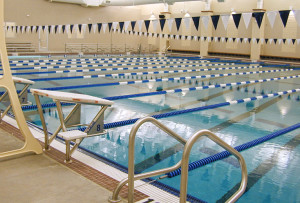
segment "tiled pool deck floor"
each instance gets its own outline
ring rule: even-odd
[[[108,202],[108,197],[113,193],[111,192],[119,182],[110,177],[79,161],[74,158],[71,164],[64,164],[65,154],[53,148],[49,151],[47,151],[40,155],[29,154],[21,157],[6,159],[0,159],[0,202],[52,202],[82,202]],[[17,149],[23,146],[24,140],[19,130],[6,122],[2,121],[0,124],[0,152]],[[148,196],[138,191],[135,191],[135,200],[137,201],[148,198]],[[126,199],[127,193],[127,187],[124,187],[121,193],[121,197]]]

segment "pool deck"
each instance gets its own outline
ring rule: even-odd
[[[47,151],[40,155],[30,154],[12,158],[0,159],[0,202],[57,202],[101,202],[108,202],[108,199],[118,182],[104,174],[81,162],[74,159],[71,164],[64,164],[65,155],[58,150],[52,148],[51,150]],[[23,146],[24,142],[21,134],[19,130],[13,126],[1,120],[0,127],[0,152],[3,152],[20,148]],[[142,203],[148,196],[136,191],[135,196],[135,200]],[[122,198],[126,198],[127,188],[121,193]]]

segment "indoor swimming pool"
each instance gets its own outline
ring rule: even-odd
[[[237,202],[287,202],[300,202],[300,180],[299,176],[300,166],[300,131],[299,127],[300,103],[300,70],[286,65],[273,65],[255,62],[250,63],[237,60],[203,59],[196,57],[159,57],[155,55],[133,56],[119,56],[110,56],[79,58],[60,57],[23,59],[11,59],[10,63],[13,75],[35,81],[31,88],[52,90],[86,94],[114,101],[114,105],[106,110],[104,121],[107,134],[84,139],[79,147],[92,155],[108,162],[123,171],[127,171],[128,153],[128,138],[133,123],[140,118],[152,116],[181,136],[186,140],[201,129],[208,129],[230,145],[236,147],[268,135],[275,135],[278,131],[283,133],[274,138],[241,152],[246,162],[248,171],[248,181],[247,190]],[[233,156],[225,158],[190,171],[188,181],[188,200],[192,202],[225,202],[239,187],[241,173],[238,162]],[[152,124],[148,123],[142,126],[137,134],[135,149],[135,166],[136,174],[172,166],[181,160],[183,145]],[[195,144],[191,151],[190,162],[197,161],[214,155],[225,150],[206,137]],[[49,132],[53,133],[59,125],[58,114],[50,98],[42,98],[42,103],[49,105],[44,107],[44,114]],[[177,196],[180,188],[180,176],[169,176],[151,183]],[[40,117],[36,110],[33,96],[29,94],[27,99],[34,104],[23,108],[27,120],[36,125],[41,127]],[[83,106],[81,120],[90,121],[99,110],[94,106]],[[71,106],[66,105],[63,112],[66,116],[70,112]],[[295,126],[293,130],[285,130],[291,126]]]

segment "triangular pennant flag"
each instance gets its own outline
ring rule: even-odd
[[[221,42],[223,43],[225,41],[225,37],[221,37]]]
[[[272,38],[270,39],[269,40],[269,44],[272,44],[273,40]]]
[[[158,23],[158,20],[152,20],[153,30],[155,32],[156,32]]]
[[[198,40],[199,42],[201,37],[199,36],[198,36]]]
[[[26,26],[25,32],[28,33],[30,32],[30,26]]]
[[[287,44],[290,45],[291,41],[291,39],[287,39]]]
[[[72,34],[74,26],[72,23],[70,26],[70,30],[71,34]]]
[[[282,39],[278,39],[278,44],[280,45],[282,41]]]
[[[268,43],[268,39],[265,39],[265,43],[267,44]]]
[[[227,36],[225,39],[226,43],[228,40]]]
[[[25,31],[26,26],[25,28],[25,26],[21,26],[21,33],[23,34]]]
[[[243,18],[246,29],[248,29],[249,24],[252,16],[252,13],[242,13]]]
[[[98,24],[92,24],[93,33],[95,34],[96,33],[97,25]]]
[[[297,41],[297,45],[299,45],[300,43],[300,39],[295,40]]]
[[[236,27],[238,29],[241,17],[241,14],[232,14],[233,19]]]
[[[232,41],[235,42],[236,38],[232,38]]]
[[[70,24],[67,24],[66,26],[66,30],[65,28],[67,34],[69,34],[70,30]]]
[[[198,30],[199,26],[199,23],[200,17],[192,17],[196,30]]]
[[[149,28],[150,22],[150,20],[144,20],[145,25],[146,29],[147,33]]]
[[[194,40],[197,41],[197,36],[194,36]]]
[[[117,29],[118,22],[113,22],[112,25],[113,31],[116,32],[116,27]]]
[[[248,42],[248,38],[244,38],[244,43],[247,43]]]
[[[102,25],[102,23],[97,23],[97,27],[98,33],[100,33]]]
[[[262,21],[264,16],[264,12],[255,12],[251,15],[254,17],[255,17],[258,27],[260,28],[261,26]]]
[[[108,23],[102,23],[102,27],[104,34],[108,25]]]
[[[166,20],[167,19],[162,18],[164,19],[159,19],[160,29],[162,31],[163,31],[165,26]]]
[[[286,40],[287,39],[282,39],[282,40],[285,45]]]
[[[295,44],[296,39],[292,39],[292,43]]]
[[[206,30],[208,28],[209,18],[209,16],[205,16],[201,17],[202,19],[203,24],[204,24]]]
[[[87,24],[82,24],[82,31],[84,35],[86,32],[86,30]]]
[[[55,25],[51,25],[51,34],[54,34],[55,29]]]
[[[277,14],[277,11],[268,11],[267,14],[268,19],[271,26],[271,28],[273,28]]]
[[[92,28],[92,24],[88,24],[88,29],[90,34]]]
[[[218,37],[214,37],[214,41],[217,42],[218,41]]]
[[[31,26],[31,33],[33,33],[35,28],[37,27],[35,26]],[[9,30],[9,27],[8,28]]]
[[[227,30],[229,19],[230,16],[228,15],[222,15],[221,17],[225,30]]]
[[[167,19],[168,23],[169,31],[173,30],[172,29],[172,27],[174,20],[173,18],[169,18],[171,19]]]
[[[125,21],[124,24],[124,28],[125,32],[127,32],[130,22],[131,21]],[[120,27],[121,27],[121,26],[120,25]]]
[[[109,32],[111,32],[111,30],[113,23],[108,23]]]
[[[279,11],[280,16],[283,24],[284,26],[285,27],[286,27],[287,21],[289,16],[290,10],[281,10],[283,11]]]
[[[296,21],[297,21],[299,27],[300,25],[300,10],[293,10],[294,16]]]
[[[207,37],[204,37],[204,41],[206,41]]]
[[[65,31],[65,27],[67,26],[63,25],[62,26],[62,31],[64,34]]]
[[[161,30],[162,31],[163,31],[166,20],[164,19],[159,19]]]
[[[192,18],[188,17],[187,18],[183,18],[186,29],[189,30],[190,24],[190,19]]]
[[[277,43],[277,39],[274,39],[274,43],[276,44]]]
[[[80,34],[82,30],[82,24],[78,24],[78,30]]]
[[[213,25],[216,31],[217,28],[220,15],[212,15],[211,17],[213,24]]]
[[[258,37],[256,40],[257,44],[258,44],[260,39]]]
[[[179,31],[182,19],[183,18],[175,18],[175,20],[177,31]]]
[[[176,39],[178,40],[179,39],[179,35],[176,35]]]
[[[161,32],[159,35],[160,39],[161,38],[163,37]]]
[[[42,26],[42,30],[44,31],[46,26]]]
[[[250,43],[251,42],[251,38],[248,38],[248,42]]]
[[[62,29],[62,25],[58,25],[58,34],[60,34]]]
[[[144,20],[138,20],[137,23],[138,23],[139,31],[140,32],[141,32],[143,21]]]
[[[232,38],[228,38],[228,42],[232,42],[233,39]]]
[[[240,38],[240,42],[242,43],[244,39],[245,38]]]
[[[119,22],[120,32],[124,31],[123,30],[124,24],[124,22]]]
[[[220,42],[221,38],[222,37],[218,37],[218,42]]]
[[[54,28],[54,33],[56,34],[58,30],[58,25],[55,25]]]
[[[131,26],[133,31],[134,30],[136,23],[136,21],[131,21]]]

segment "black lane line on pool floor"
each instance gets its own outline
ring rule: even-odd
[[[264,161],[250,173],[248,173],[248,181],[245,193],[244,194],[248,191],[265,175],[278,163],[278,155],[279,157],[281,151],[284,150],[293,151],[296,147],[300,145],[300,134],[290,140],[273,154],[270,158]],[[223,203],[224,202],[236,192],[240,186],[240,183],[237,183],[237,184],[218,200],[215,202],[219,203]]]
[[[159,162],[180,151],[185,147],[181,144],[176,144],[176,145],[165,150],[135,165],[135,169],[136,173],[140,173],[145,170],[151,167]],[[282,99],[282,97],[277,97],[251,110],[224,122],[209,129],[207,129],[215,133],[232,125],[246,118],[258,113]],[[218,96],[221,93],[217,93]]]

